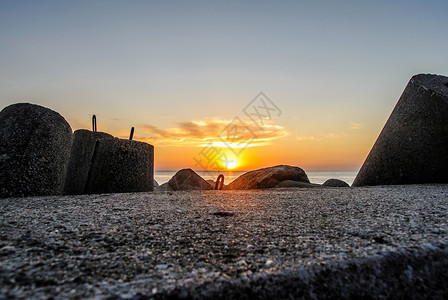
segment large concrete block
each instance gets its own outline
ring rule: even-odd
[[[45,195],[61,195],[63,190],[72,141],[72,131],[70,126],[62,116],[56,112],[44,107],[27,103],[19,103],[4,108],[0,113],[0,197],[19,197]]]
[[[138,192],[153,191],[154,169],[154,147],[146,143],[135,141],[115,138],[113,139],[103,139],[97,140],[92,160],[91,169],[88,176],[85,192],[89,194],[106,193]]]
[[[412,77],[400,98],[388,120],[354,181],[353,186],[386,185],[428,183],[448,183],[448,77],[435,75],[422,74]]]
[[[112,135],[102,132],[98,132],[81,129],[74,132],[74,136],[69,165],[68,166],[66,180],[64,190],[64,194],[70,195],[83,194],[86,184],[96,143],[97,140],[106,138],[113,139]]]

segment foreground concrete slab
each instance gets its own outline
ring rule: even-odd
[[[65,298],[75,297],[157,299],[219,299],[350,298],[361,297],[374,299],[393,298],[448,298],[448,185],[412,185],[383,187],[255,190],[251,191],[188,191],[2,199],[0,203],[0,297]]]

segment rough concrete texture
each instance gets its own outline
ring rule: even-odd
[[[88,177],[85,191],[89,194],[110,193],[140,192],[153,191],[154,169],[154,147],[146,143],[135,141],[115,138],[113,139],[105,139],[97,140],[92,160],[92,165]]]
[[[0,113],[0,197],[20,197],[38,195],[62,195],[72,140],[72,134],[71,127],[61,115],[56,112],[44,107],[27,103],[19,103],[4,108]]]
[[[426,298],[439,299],[448,297],[448,215],[448,185],[443,185],[305,189],[280,189],[241,191],[191,191],[28,198],[23,200],[3,199],[0,204],[0,298],[84,298],[109,299],[113,298],[158,299],[289,299],[293,298],[316,299],[329,298],[406,299]]]
[[[71,151],[70,160],[68,166],[66,180],[64,188],[64,194],[71,195],[83,194],[90,169],[92,161],[92,158],[97,140],[105,138],[115,138],[111,135],[106,133],[89,131],[89,130],[80,129],[75,131]]]
[[[265,168],[252,171],[245,173],[226,186],[225,189],[243,190],[246,189],[257,189],[272,188],[277,186],[281,182],[287,180],[299,181],[302,182],[309,183],[309,180],[306,174],[301,168],[285,165],[279,165],[271,167]]]
[[[433,75],[421,74],[412,77],[403,93],[354,181],[352,186],[383,185],[425,183],[448,183],[448,77]]]

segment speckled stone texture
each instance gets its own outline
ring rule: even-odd
[[[448,183],[448,77],[435,75],[421,74],[412,77],[388,120],[354,181],[352,186],[384,185],[426,183]]]
[[[154,147],[146,143],[135,141],[115,138],[113,139],[105,139],[97,140],[92,160],[92,165],[88,177],[85,192],[88,194],[111,193],[142,192],[153,191],[154,169]]]
[[[62,116],[56,112],[38,105],[26,103],[9,105],[0,112],[0,197],[19,197],[39,195],[61,195],[63,190],[72,140],[72,131],[70,126]]]
[[[92,158],[97,140],[105,138],[114,138],[112,135],[101,132],[95,132],[83,129],[81,129],[74,132],[73,144],[71,150],[70,160],[69,162],[64,190],[64,194],[70,195],[83,194],[85,189],[86,183],[92,162]]]
[[[448,299],[448,185],[387,186],[351,188],[278,189],[240,191],[190,191],[39,197],[18,200],[13,198],[0,200],[0,298],[41,299],[122,299],[323,299]]]

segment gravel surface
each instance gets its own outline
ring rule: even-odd
[[[383,187],[222,191],[164,192],[0,199],[0,299],[9,297],[30,298],[101,298],[114,297],[128,298],[201,297],[201,288],[218,290],[231,287],[234,282],[266,285],[266,278],[280,278],[298,270],[316,270],[325,266],[340,266],[341,262],[358,262],[395,253],[416,253],[433,262],[433,255],[446,254],[448,247],[448,185],[412,185]]]

